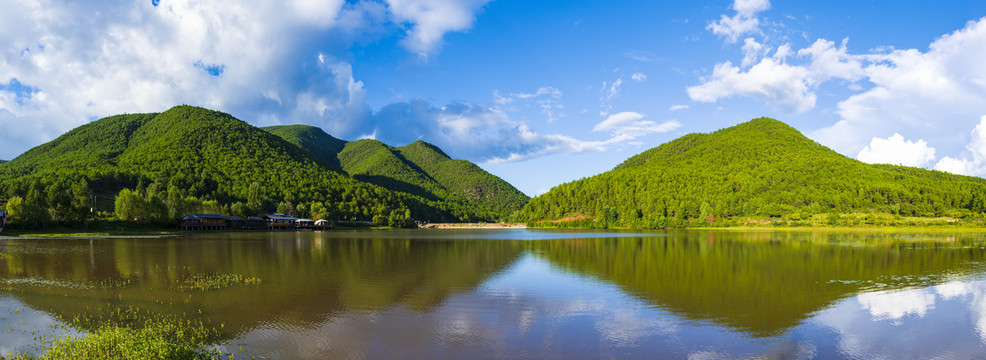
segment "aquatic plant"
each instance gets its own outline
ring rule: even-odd
[[[215,290],[237,285],[255,285],[260,283],[261,279],[254,277],[248,277],[238,274],[199,274],[191,277],[183,281],[178,287],[179,290],[186,291],[195,290],[202,291]]]
[[[218,339],[218,331],[201,322],[173,316],[158,316],[136,308],[123,309],[119,308],[105,314],[76,318],[69,322],[74,327],[84,328],[97,327],[85,335],[59,337],[54,339],[40,339],[41,344],[51,344],[41,354],[16,354],[9,358],[13,359],[156,359],[221,359],[223,354],[205,347]]]

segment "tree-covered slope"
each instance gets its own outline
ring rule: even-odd
[[[371,139],[364,139],[347,143],[342,151],[337,154],[343,170],[360,180],[376,184],[395,191],[399,191],[412,194],[433,200],[449,198],[449,192],[417,166],[406,159],[395,149],[379,141]]]
[[[179,106],[158,114],[121,115],[105,118],[79,127],[46,144],[36,147],[0,167],[0,192],[7,197],[22,194],[25,200],[43,208],[55,207],[53,193],[60,193],[84,179],[91,193],[114,191],[143,183],[148,186],[145,195],[150,199],[155,191],[177,199],[191,197],[216,202],[226,210],[235,203],[247,204],[253,215],[285,207],[302,215],[310,215],[304,209],[320,208],[320,215],[345,219],[370,220],[380,216],[387,217],[400,212],[402,217],[409,208],[432,215],[447,213],[439,209],[429,209],[417,200],[356,180],[336,171],[312,154],[278,137],[223,113],[190,106]]]
[[[404,158],[416,165],[437,182],[454,194],[464,197],[469,200],[485,204],[508,214],[521,208],[530,199],[510,184],[498,177],[489,173],[473,163],[465,160],[452,159],[436,146],[420,140],[397,149]]]
[[[262,129],[283,139],[299,147],[308,151],[318,158],[325,161],[337,170],[341,170],[341,166],[338,159],[338,155],[346,145],[346,141],[334,137],[324,132],[321,128],[305,125],[284,125],[265,127]]]
[[[561,185],[530,201],[522,211],[521,217],[532,222],[575,218],[618,226],[661,227],[677,224],[689,219],[712,219],[726,217],[859,212],[881,212],[905,215],[932,216],[955,210],[980,213],[986,211],[986,185],[983,179],[899,166],[866,164],[843,156],[805,137],[796,130],[777,120],[761,118],[708,134],[690,134],[632,157],[608,172]]]
[[[401,147],[395,148],[376,140],[367,139],[350,142],[345,142],[332,137],[315,127],[299,125],[262,128],[316,155],[326,161],[336,160],[342,169],[354,178],[384,187],[388,189],[413,195],[434,202],[439,202],[458,213],[469,214],[468,208],[474,208],[476,213],[467,215],[474,220],[492,220],[505,218],[522,207],[529,200],[525,195],[508,183],[468,161],[452,159],[436,146],[420,141]]]

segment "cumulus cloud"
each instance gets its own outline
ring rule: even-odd
[[[821,143],[843,153],[855,153],[866,145],[872,134],[897,132],[907,136],[919,136],[935,146],[939,153],[956,154],[966,150],[963,145],[969,143],[969,138],[955,133],[955,129],[970,129],[976,126],[976,120],[986,113],[986,67],[982,67],[982,59],[986,58],[986,18],[966,24],[964,28],[936,39],[925,52],[915,49],[898,50],[884,49],[858,58],[864,63],[861,74],[857,65],[847,58],[841,66],[830,68],[828,73],[845,75],[849,79],[860,75],[874,85],[870,88],[841,101],[836,107],[840,120],[833,125],[814,132],[811,136]],[[950,157],[935,167],[966,173],[975,172],[967,164]]]
[[[430,53],[440,46],[445,33],[453,31],[460,31],[468,29],[475,20],[475,13],[491,0],[464,0],[460,1],[446,0],[386,0],[391,12],[399,21],[413,24],[403,44],[406,48],[426,59]]]
[[[632,80],[636,82],[644,82],[647,78],[648,77],[644,74],[639,72],[638,73],[634,73],[631,77]]]
[[[735,0],[732,7],[736,14],[730,17],[723,14],[719,21],[713,21],[706,28],[715,34],[723,37],[730,43],[734,43],[742,36],[749,33],[756,33],[760,32],[759,26],[760,21],[756,14],[770,9],[770,4],[768,0]]]
[[[583,141],[564,135],[539,133],[523,122],[513,120],[504,109],[463,102],[453,102],[441,107],[435,107],[426,101],[418,99],[407,102],[394,103],[386,106],[376,113],[373,120],[375,138],[390,144],[405,144],[421,139],[434,143],[448,152],[457,156],[479,161],[500,162],[519,161],[534,157],[563,152],[603,151],[612,143]]]
[[[809,88],[809,70],[802,66],[788,65],[785,60],[785,48],[777,50],[774,57],[763,58],[760,62],[745,71],[729,62],[721,63],[716,65],[711,76],[704,80],[702,84],[687,88],[687,93],[692,100],[709,103],[722,99],[738,95],[759,98],[789,111],[801,113],[814,108],[817,97]]]
[[[754,64],[768,52],[769,52],[769,48],[758,42],[753,38],[745,38],[742,50],[744,54],[744,57],[742,61],[741,66],[745,68]]]
[[[868,57],[848,54],[847,48],[848,38],[842,40],[840,47],[836,48],[834,42],[823,39],[818,39],[809,47],[798,51],[798,56],[805,56],[811,58],[808,68],[810,72],[810,82],[814,84],[819,84],[834,78],[855,81],[861,79],[864,75],[863,60]]]
[[[373,112],[366,102],[366,86],[353,75],[352,66],[344,59],[349,43],[385,31],[406,31],[404,46],[414,53],[431,54],[439,48],[445,33],[467,29],[485,1],[396,0],[385,3],[305,0],[230,2],[204,2],[187,0],[78,2],[74,1],[31,2],[0,0],[0,97],[0,144],[0,158],[8,159],[88,121],[113,114],[161,111],[180,103],[219,109],[258,125],[302,123],[320,126],[336,136],[352,138],[370,135],[374,131]]]
[[[935,149],[928,146],[926,142],[922,140],[912,141],[905,140],[903,136],[895,133],[895,134],[886,139],[874,137],[869,145],[862,149],[857,155],[857,159],[864,162],[869,163],[891,164],[918,167],[924,167],[931,164],[935,158]]]
[[[975,176],[981,176],[986,174],[986,116],[982,116],[979,123],[975,127],[971,133],[971,140],[966,146],[966,156],[961,158],[944,157],[935,165],[935,169],[956,174]]]

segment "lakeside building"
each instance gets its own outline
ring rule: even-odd
[[[274,214],[269,214],[262,218],[254,216],[250,216],[245,221],[242,217],[234,216],[227,216],[212,214],[189,214],[183,217],[179,222],[178,227],[183,230],[214,230],[237,229],[255,229],[286,230],[303,229],[320,230],[333,229],[332,223],[324,219],[320,219],[316,221],[309,219],[297,219],[289,215],[276,213]]]

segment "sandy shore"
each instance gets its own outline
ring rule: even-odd
[[[527,228],[526,224],[496,223],[431,223],[420,227],[427,229],[523,229]]]

